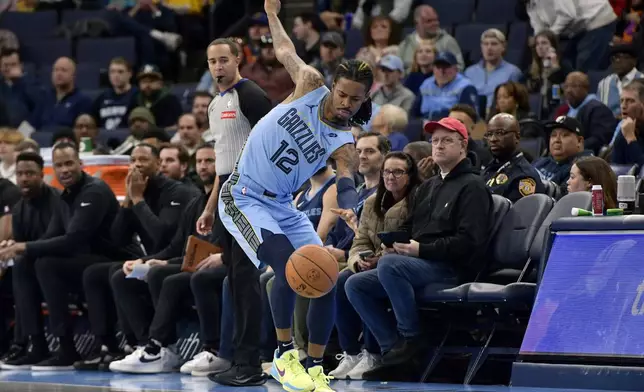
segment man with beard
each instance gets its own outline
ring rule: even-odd
[[[34,260],[35,272],[49,312],[49,332],[59,340],[59,348],[49,359],[46,345],[40,349],[36,356],[27,354],[29,361],[22,361],[22,365],[31,365],[31,371],[70,370],[75,361],[80,359],[74,344],[72,328],[68,312],[68,294],[81,286],[83,273],[86,268],[94,264],[126,259],[140,253],[135,244],[117,247],[110,238],[110,229],[119,209],[118,202],[112,190],[101,180],[84,173],[75,145],[62,142],[53,147],[52,158],[54,170],[59,183],[65,188],[61,196],[63,213],[55,215],[43,239],[21,241],[0,250],[0,260],[9,260],[21,254],[26,260]],[[33,324],[23,324],[25,330],[33,331],[28,335],[41,335],[45,333],[32,319]]]
[[[222,263],[221,254],[212,255],[201,261],[195,273],[180,272],[184,254],[184,248],[190,235],[195,235],[196,222],[213,187],[215,175],[215,154],[212,146],[205,144],[198,148],[196,154],[197,173],[204,186],[204,194],[192,201],[186,209],[178,229],[168,247],[153,255],[124,263],[122,271],[113,274],[112,281],[117,305],[123,308],[126,314],[127,322],[133,325],[149,325],[149,340],[142,351],[138,351],[123,359],[110,363],[110,370],[131,373],[158,373],[172,371],[179,363],[180,358],[177,353],[167,347],[176,341],[176,323],[182,314],[181,309],[192,288],[201,326],[200,333],[204,346],[203,351],[181,368],[181,372],[189,374],[196,372],[203,376],[221,367],[214,352],[218,348],[219,338],[219,297],[226,270]],[[153,266],[147,276],[148,285],[137,280],[125,279],[136,265],[143,263]],[[132,289],[137,282],[139,287],[148,287],[152,295],[152,304]]]
[[[514,203],[521,198],[536,193],[545,193],[545,189],[537,170],[532,167],[519,149],[520,137],[520,129],[516,118],[510,114],[500,113],[491,118],[488,124],[488,129],[484,136],[487,141],[491,153],[494,159],[485,169],[482,175],[488,187],[494,193],[505,197]]]
[[[183,183],[185,185],[193,186],[195,185],[191,178],[187,174],[190,162],[190,156],[187,151],[181,144],[166,144],[161,147],[160,152],[161,165],[160,166],[160,172],[169,178]]]
[[[289,74],[286,69],[277,59],[273,45],[273,38],[269,35],[262,35],[260,42],[260,55],[255,63],[245,65],[240,71],[242,76],[257,83],[266,93],[271,100],[274,106],[285,100],[292,91],[295,86]]]
[[[175,126],[183,111],[181,104],[178,98],[171,93],[168,88],[164,86],[163,76],[157,66],[148,64],[143,66],[137,77],[139,90],[137,97],[137,105],[147,108],[151,111],[156,121],[156,125],[162,128],[167,128]]]
[[[150,110],[144,107],[138,107],[133,109],[129,116],[128,120],[130,131],[130,135],[117,147],[113,151],[113,155],[129,155],[135,146],[141,143],[146,137],[148,133],[156,128],[156,119]]]
[[[45,234],[53,216],[59,209],[59,191],[47,185],[44,181],[44,161],[38,154],[31,152],[18,154],[16,166],[17,187],[9,182],[11,187],[15,187],[15,193],[16,203],[7,204],[8,200],[4,202],[5,206],[12,205],[11,221],[13,240],[1,244],[8,246],[15,242],[22,242],[36,240],[40,238]],[[21,257],[14,261],[14,267],[7,270],[7,274],[3,277],[1,283],[4,288],[6,282],[9,287],[13,286],[13,296],[15,303],[15,315],[14,338],[13,344],[9,351],[0,359],[1,367],[6,370],[23,368],[22,363],[28,354],[35,356],[46,352],[46,344],[42,326],[43,322],[40,306],[42,300],[34,268],[34,260]],[[36,329],[25,329],[24,325],[36,326]],[[3,309],[1,314],[9,314]]]

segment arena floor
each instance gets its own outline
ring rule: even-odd
[[[1,371],[0,376],[0,391],[23,392],[80,392],[84,391],[109,392],[123,391],[140,392],[167,392],[180,391],[203,392],[207,391],[236,392],[278,392],[283,390],[279,384],[271,379],[262,387],[242,388],[223,387],[211,382],[206,378],[198,378],[176,374],[150,375],[129,375],[99,372],[43,372],[33,373],[29,371]],[[508,388],[510,387],[476,386],[467,387],[460,385],[397,383],[360,382],[334,381],[332,387],[339,392],[383,391],[392,392],[415,392],[420,391],[453,392],[557,392],[571,391],[568,389]],[[574,390],[578,392],[583,390]]]

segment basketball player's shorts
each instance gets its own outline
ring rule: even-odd
[[[310,244],[323,246],[322,242],[308,217],[302,212],[296,209],[290,195],[282,197],[273,195],[250,178],[241,176],[235,171],[222,186],[218,207],[221,221],[226,228],[256,267],[261,268],[265,266],[257,257],[258,248],[263,244],[262,231],[266,230],[274,234],[284,234],[296,249]],[[265,246],[270,246],[268,242]]]

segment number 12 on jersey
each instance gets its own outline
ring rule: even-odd
[[[286,174],[291,173],[293,167],[299,163],[299,156],[298,151],[293,148],[288,148],[289,144],[286,140],[282,140],[279,147],[275,153],[271,156],[270,161],[274,163],[281,170]]]

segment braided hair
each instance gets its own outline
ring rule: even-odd
[[[374,74],[370,65],[363,61],[353,59],[341,62],[336,69],[334,77],[334,83],[343,78],[357,82],[362,83],[368,92],[370,90],[374,82]],[[372,104],[370,96],[362,104],[357,112],[350,120],[350,124],[362,125],[366,124],[371,120],[372,112]]]

